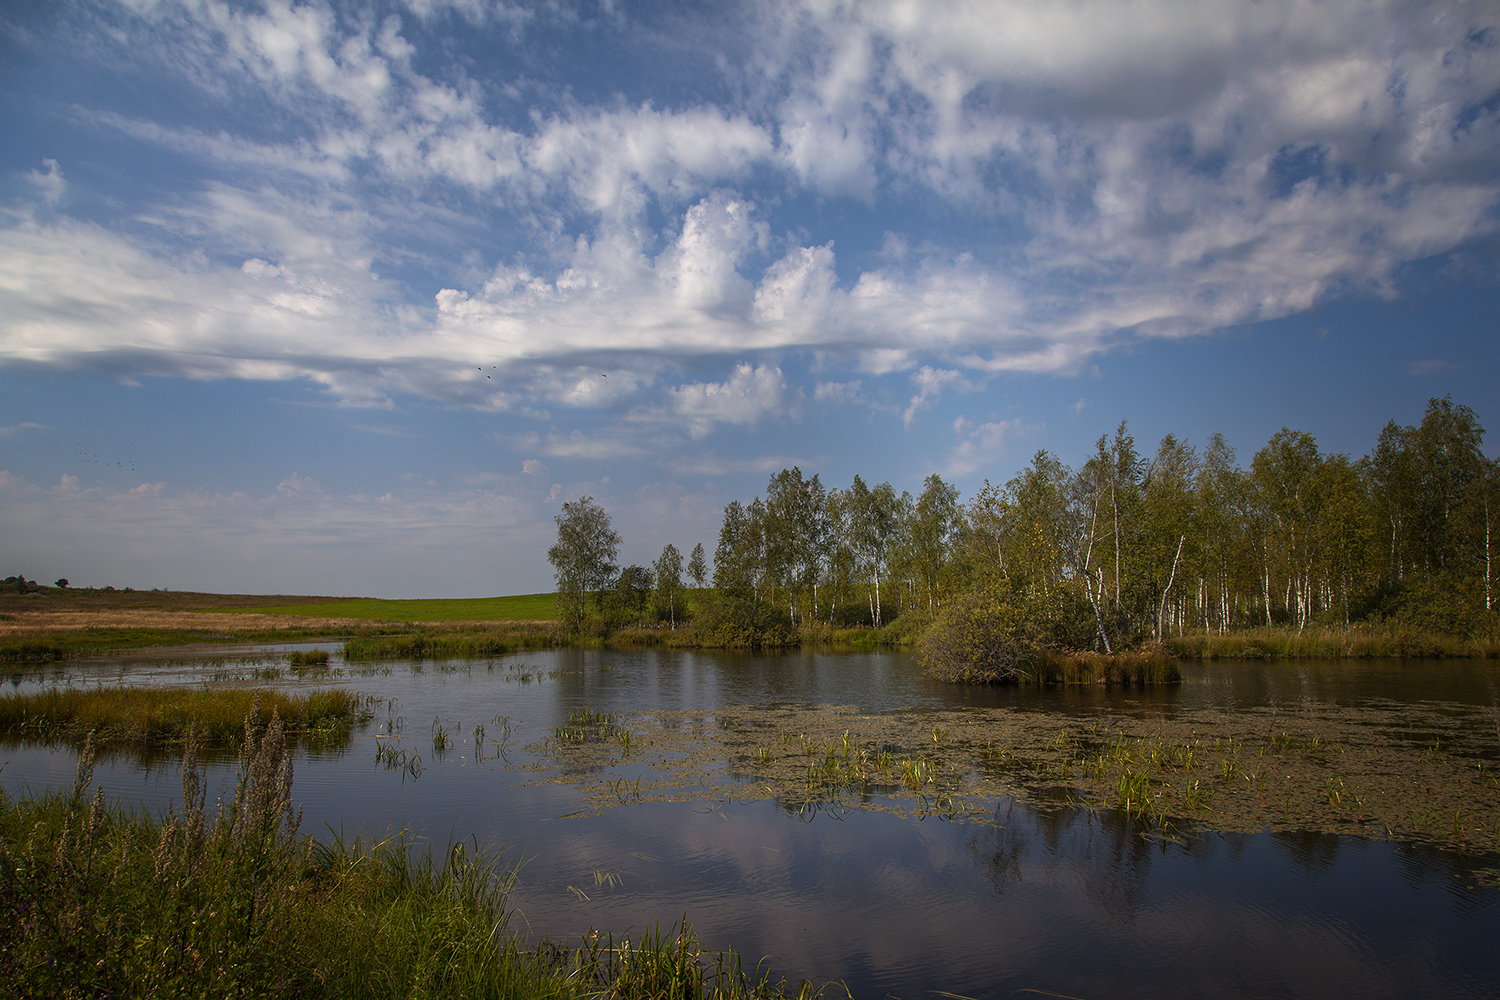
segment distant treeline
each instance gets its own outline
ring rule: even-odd
[[[689,645],[780,645],[850,637],[848,628],[879,627],[882,641],[911,642],[934,676],[973,681],[1038,681],[1062,675],[1142,681],[1165,676],[1163,642],[1196,655],[1220,655],[1194,638],[1261,630],[1259,644],[1270,650],[1274,633],[1321,634],[1320,646],[1356,651],[1450,649],[1433,637],[1458,637],[1458,650],[1491,649],[1498,634],[1492,537],[1500,494],[1500,466],[1481,452],[1484,431],[1474,411],[1446,397],[1431,400],[1420,426],[1386,425],[1366,457],[1322,453],[1312,435],[1283,428],[1242,467],[1221,434],[1210,437],[1201,451],[1170,434],[1145,456],[1123,422],[1075,469],[1044,450],[1003,486],[988,483],[965,503],[953,485],[932,474],[915,497],[886,483],[870,486],[858,475],[842,490],[791,467],[770,477],[764,496],[726,506],[710,573],[701,544],[686,563],[671,544],[651,566],[616,566],[619,539],[602,507],[586,497],[564,505],[552,551],[564,621],[573,634],[603,636],[671,626],[656,640]],[[1375,644],[1339,640],[1357,633]]]
[[[1075,469],[1045,450],[1004,486],[989,484],[963,505],[955,488],[934,474],[915,498],[884,483],[870,488],[857,475],[848,489],[828,488],[794,468],[772,475],[764,497],[726,507],[715,558],[714,584],[723,591],[778,605],[796,621],[861,618],[874,624],[914,610],[932,614],[961,593],[1002,591],[1051,622],[1052,640],[1064,645],[1108,647],[1198,629],[1216,632],[1251,626],[1347,625],[1358,620],[1393,618],[1430,631],[1469,634],[1494,628],[1492,541],[1500,467],[1480,451],[1484,432],[1473,409],[1446,398],[1431,400],[1420,426],[1386,425],[1368,456],[1321,453],[1312,435],[1283,428],[1242,467],[1221,434],[1212,435],[1202,451],[1170,434],[1146,457],[1124,423]]]

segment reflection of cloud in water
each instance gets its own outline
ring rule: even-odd
[[[1004,801],[988,824],[957,824],[860,811],[790,815],[773,801],[744,803],[648,804],[550,825],[551,839],[524,873],[517,902],[535,930],[569,933],[591,926],[639,930],[659,918],[669,923],[685,913],[706,942],[735,945],[749,964],[770,955],[779,973],[846,977],[856,996],[919,996],[935,988],[969,996],[1004,996],[1024,987],[1080,996],[1289,995],[1323,996],[1482,995],[1500,983],[1483,957],[1500,913],[1500,893],[1459,889],[1428,860],[1414,880],[1394,845],[1328,837],[1200,836],[1181,844],[1144,839],[1140,828],[1118,814],[1064,808],[1040,812]],[[620,872],[623,884],[579,900],[564,888],[601,870]],[[1469,904],[1460,916],[1454,894]]]

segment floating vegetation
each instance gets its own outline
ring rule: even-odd
[[[1073,716],[1007,709],[965,709],[865,714],[851,708],[731,706],[707,711],[663,711],[632,714],[633,752],[659,772],[650,782],[611,770],[624,764],[601,733],[616,722],[603,713],[575,713],[553,740],[527,747],[543,760],[552,756],[565,773],[550,779],[581,785],[593,810],[638,802],[712,797],[775,798],[793,812],[854,807],[963,820],[991,815],[996,797],[1009,796],[1047,808],[1067,806],[1119,810],[1158,829],[1309,830],[1428,843],[1468,852],[1500,851],[1500,753],[1489,709],[1437,704],[1420,706],[1339,707],[1291,718],[1272,709],[1179,711],[1171,720],[1118,718],[1081,721]]]

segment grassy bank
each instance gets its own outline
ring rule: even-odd
[[[1500,657],[1500,638],[1474,638],[1395,627],[1356,626],[1349,629],[1312,627],[1301,630],[1278,628],[1261,628],[1223,634],[1199,632],[1167,638],[1166,645],[1172,653],[1185,659],[1213,660],[1230,659],[1291,659]]]
[[[414,854],[408,841],[319,844],[298,834],[300,813],[293,810],[284,736],[274,721],[242,756],[240,781],[232,801],[215,810],[205,802],[203,779],[190,749],[183,769],[184,811],[157,819],[109,805],[100,791],[90,798],[91,757],[83,754],[73,791],[17,800],[0,791],[0,980],[16,998],[191,996],[195,997],[408,998],[672,998],[786,996],[784,987],[744,975],[734,954],[706,954],[689,927],[617,940],[591,932],[576,943],[525,942],[511,926],[505,902],[516,872],[458,845],[439,858]],[[790,994],[808,998],[816,992],[804,983]]]
[[[518,621],[551,621],[557,618],[556,593],[543,593],[490,598],[393,600],[369,599],[350,599],[243,609],[248,613],[325,617],[397,622]]]
[[[527,649],[547,648],[564,644],[567,638],[559,626],[551,623],[528,623],[482,629],[422,629],[394,634],[353,637],[344,644],[343,655],[348,662],[385,659],[428,659],[493,657]]]
[[[329,629],[296,628],[271,630],[251,629],[227,631],[222,629],[86,628],[0,637],[0,663],[45,663],[129,650],[208,643],[292,642],[325,637]]]
[[[97,745],[155,747],[184,739],[191,724],[206,747],[228,747],[243,741],[246,719],[263,726],[276,714],[288,734],[320,740],[344,736],[364,712],[361,696],[340,688],[294,696],[275,691],[238,688],[143,688],[121,687],[96,689],[52,688],[32,694],[0,696],[0,736],[82,743],[91,732]]]

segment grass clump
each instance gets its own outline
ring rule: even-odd
[[[313,650],[309,651],[295,651],[288,657],[288,665],[294,669],[312,669],[325,668],[329,665],[330,655],[326,650]]]
[[[235,794],[210,810],[196,756],[197,738],[189,738],[184,755],[182,808],[157,819],[109,805],[100,789],[91,796],[92,742],[85,746],[72,790],[16,800],[0,790],[0,979],[15,998],[285,997],[387,999],[412,997],[543,998],[771,997],[788,995],[784,985],[744,974],[734,954],[707,955],[689,928],[619,940],[591,932],[575,949],[545,941],[532,947],[510,930],[506,899],[517,872],[459,844],[437,857],[416,855],[406,836],[371,842],[321,844],[299,834],[300,816],[291,799],[292,767],[279,715],[261,728],[247,721]],[[809,998],[818,992],[804,983],[790,995]]]
[[[431,659],[495,657],[526,649],[544,648],[561,644],[564,638],[557,626],[548,624],[468,631],[439,631],[421,630],[395,635],[356,637],[345,642],[343,653],[345,661],[351,662],[387,659]]]
[[[33,694],[0,695],[0,734],[15,738],[82,743],[91,733],[96,743],[148,747],[185,740],[191,727],[205,747],[236,747],[242,739],[247,718],[255,726],[266,726],[274,715],[283,731],[295,736],[332,738],[346,735],[352,725],[367,715],[363,697],[347,690],[333,689],[294,695],[244,688],[161,688],[119,687],[94,689],[50,688]]]

